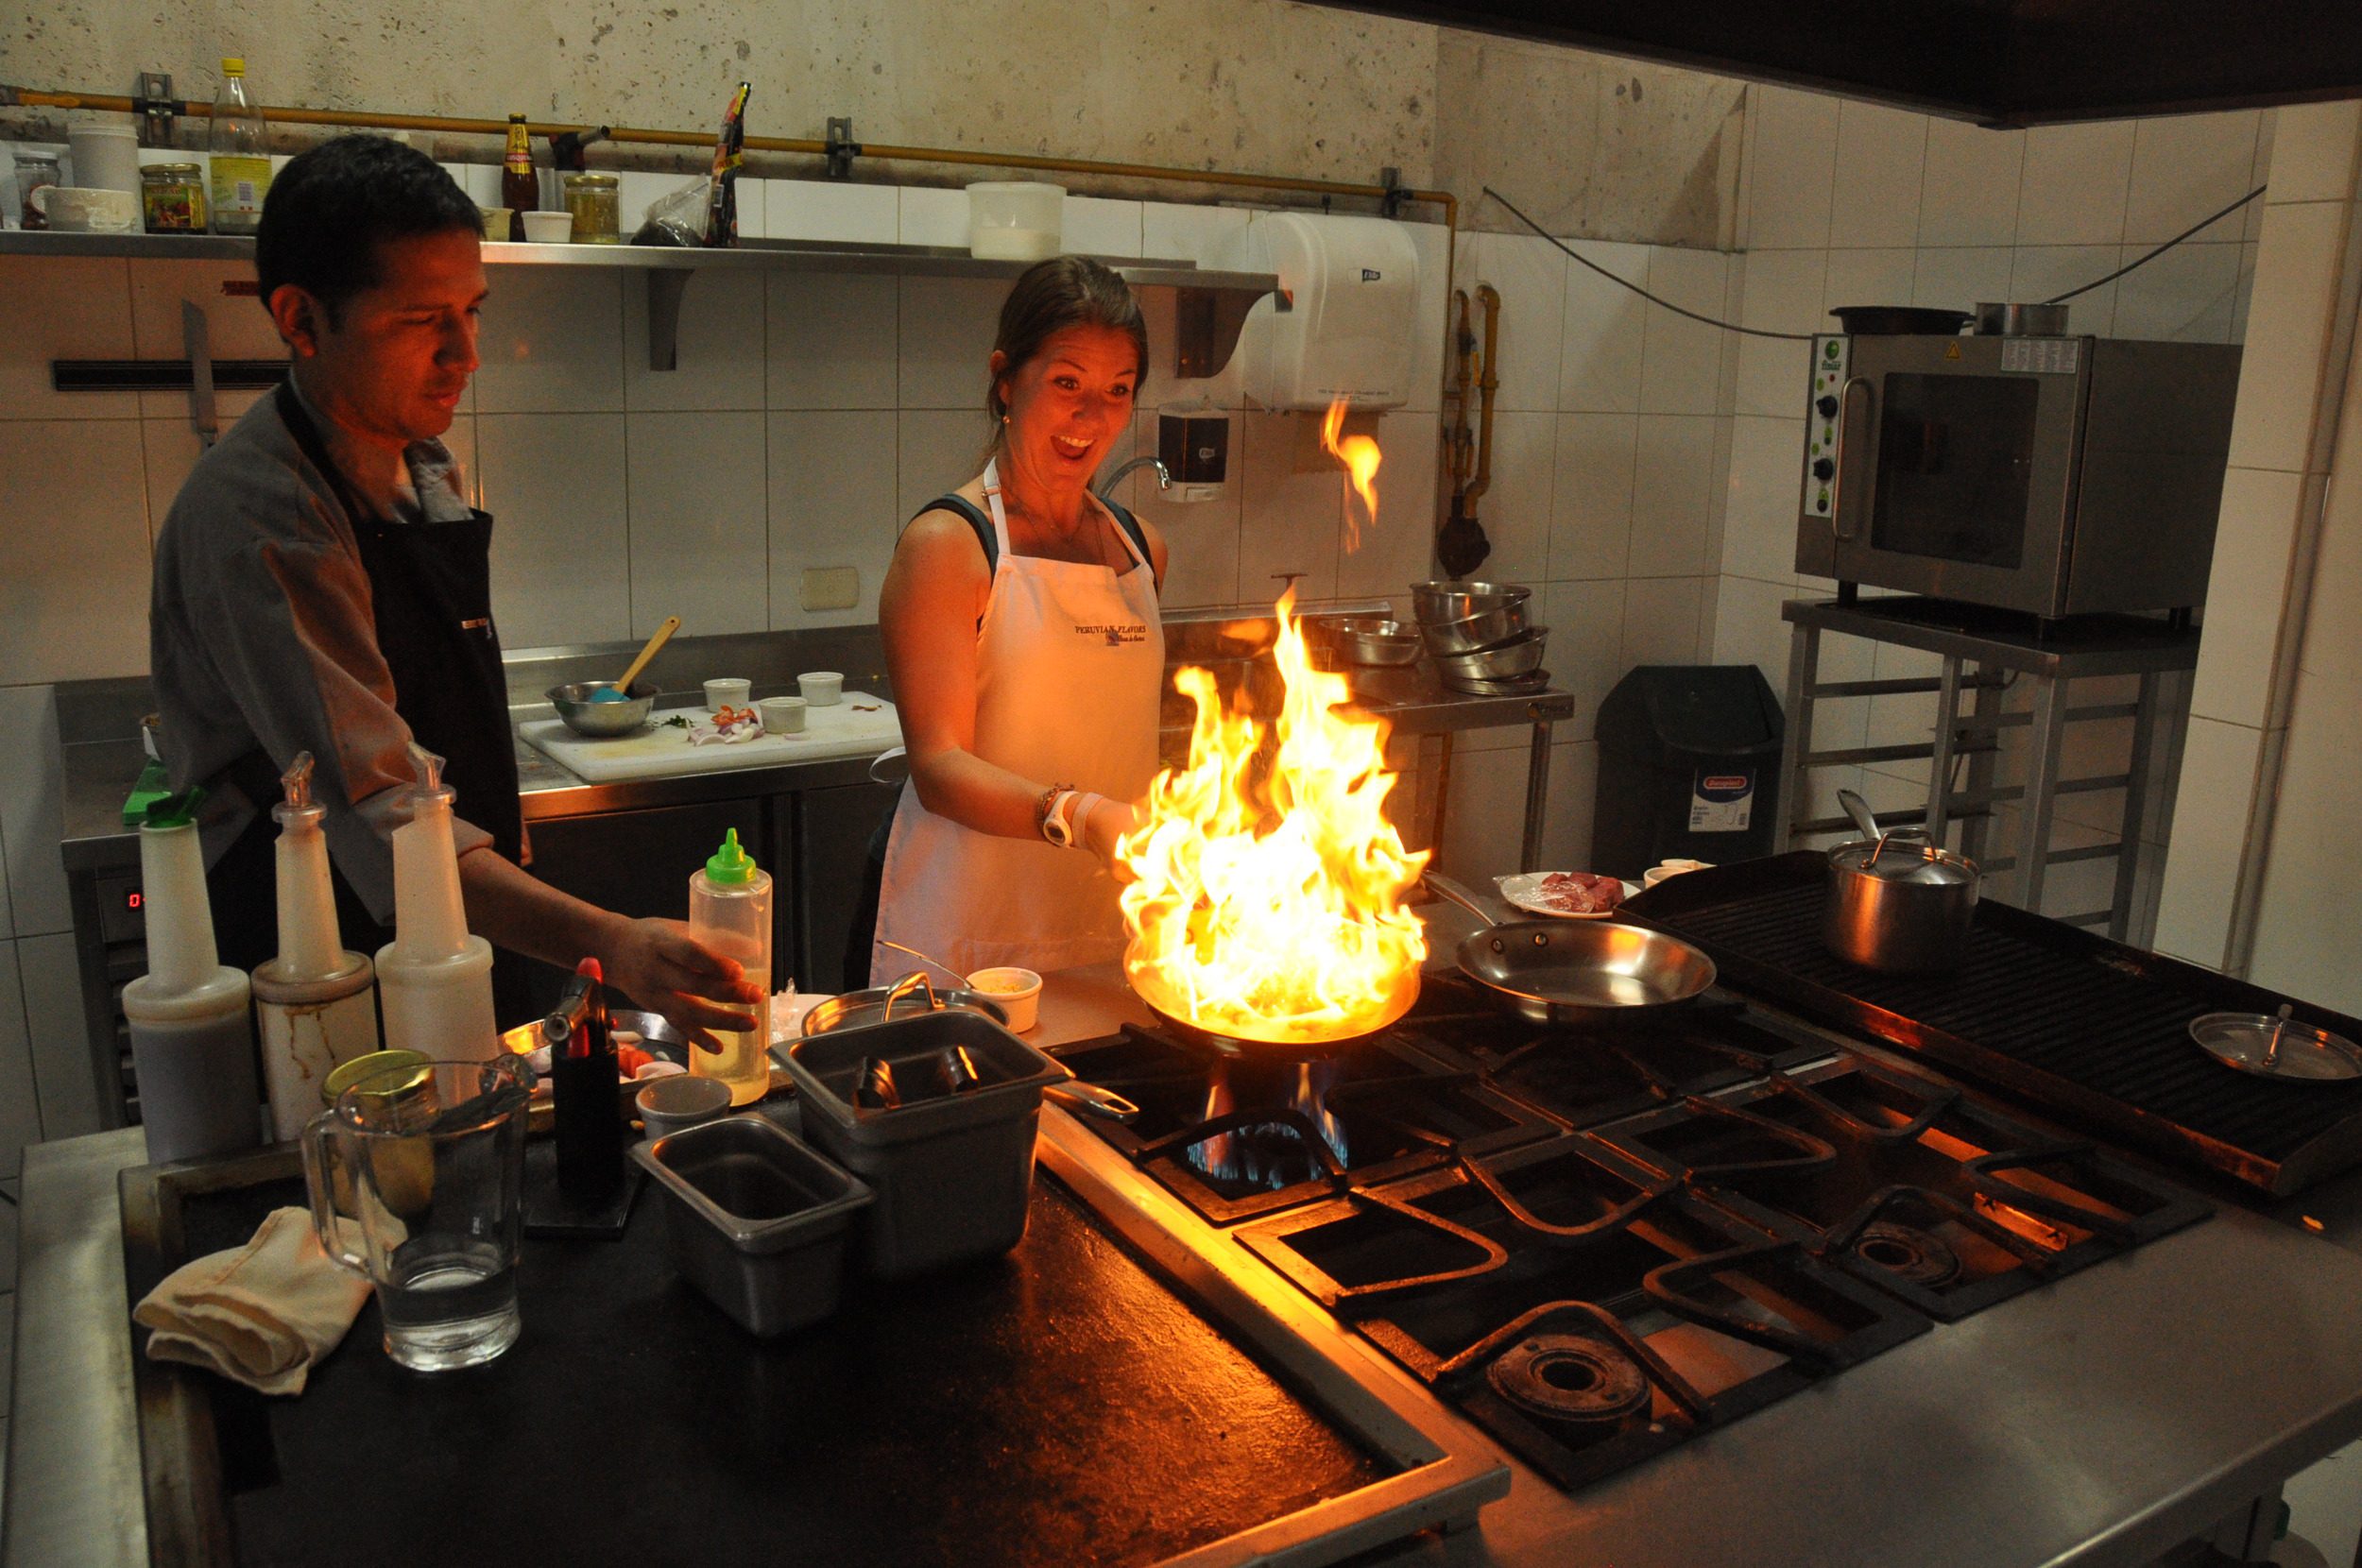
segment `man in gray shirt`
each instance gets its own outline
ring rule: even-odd
[[[156,543],[150,664],[163,718],[163,748],[176,789],[201,782],[213,793],[202,827],[223,962],[248,968],[270,957],[275,936],[271,806],[280,775],[300,750],[314,754],[347,944],[366,950],[386,939],[394,904],[390,832],[408,818],[413,741],[448,759],[443,777],[457,790],[459,870],[470,928],[501,948],[570,968],[585,955],[600,959],[608,981],[703,1043],[710,1030],[744,1030],[759,992],[735,963],[693,941],[681,922],[625,918],[558,892],[522,868],[526,855],[488,566],[491,518],[469,505],[457,464],[441,441],[474,369],[478,309],[487,293],[475,204],[425,155],[380,136],[342,136],[295,158],[272,182],[257,240],[259,291],[292,355],[289,381],[255,404],[199,463],[173,504]],[[513,961],[499,983],[505,1023],[524,1008]]]

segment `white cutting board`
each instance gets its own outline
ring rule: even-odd
[[[620,781],[877,755],[902,743],[897,708],[881,699],[847,690],[841,704],[808,708],[806,730],[790,734],[766,734],[744,742],[691,745],[684,728],[656,723],[630,736],[598,739],[579,736],[556,718],[521,724],[521,736],[564,767],[590,782]]]

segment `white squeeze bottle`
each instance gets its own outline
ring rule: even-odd
[[[248,97],[243,58],[226,57],[221,60],[222,81],[213,106],[208,133],[210,171],[211,224],[214,234],[250,234],[255,233],[271,177],[265,120]]]
[[[434,1060],[489,1061],[500,1053],[491,981],[492,951],[489,943],[467,930],[452,825],[454,791],[439,782],[443,759],[414,744],[410,748],[420,782],[413,796],[413,820],[393,831],[396,910],[395,940],[379,950],[374,963],[384,1014],[385,1048],[416,1050]]]
[[[336,1066],[379,1048],[372,964],[365,955],[342,948],[322,826],[327,809],[311,798],[312,753],[300,752],[282,777],[285,800],[272,811],[282,829],[275,846],[279,955],[252,972],[272,1132],[281,1141],[293,1140],[322,1108],[322,1084]]]
[[[690,924],[692,935],[717,954],[736,960],[762,993],[754,1031],[737,1033],[714,1031],[722,1049],[718,1055],[693,1048],[689,1053],[692,1074],[719,1080],[728,1086],[733,1106],[760,1100],[769,1089],[769,1027],[773,880],[741,846],[734,827],[715,854],[690,879]]]
[[[134,1073],[150,1161],[155,1164],[258,1147],[261,1130],[248,977],[219,963],[195,814],[205,792],[194,790],[152,803],[140,830],[143,904],[148,973],[128,983],[122,997],[132,1047]]]

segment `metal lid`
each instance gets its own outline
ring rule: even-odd
[[[565,175],[562,183],[569,187],[605,188],[619,187],[618,177],[612,174],[598,172],[575,172]]]
[[[192,162],[163,162],[145,165],[140,170],[143,182],[158,184],[194,183],[201,180],[203,170],[199,164]]]
[[[2308,1082],[2336,1082],[2362,1077],[2362,1048],[2328,1030],[2292,1020],[2292,1007],[2285,1004],[2276,1015],[2232,1013],[2208,1014],[2193,1020],[2187,1028],[2194,1041],[2225,1065],[2262,1076]]]
[[[1928,844],[1889,836],[1879,842],[1857,841],[1839,845],[1830,851],[1831,862],[1843,869],[1861,872],[1885,881],[1942,886],[1975,884],[1980,876],[1973,861]]]

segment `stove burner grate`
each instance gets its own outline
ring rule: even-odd
[[[1953,1283],[1963,1271],[1960,1253],[1935,1235],[1916,1227],[1881,1220],[1865,1226],[1845,1249],[1851,1255],[1913,1285],[1934,1289]]]

